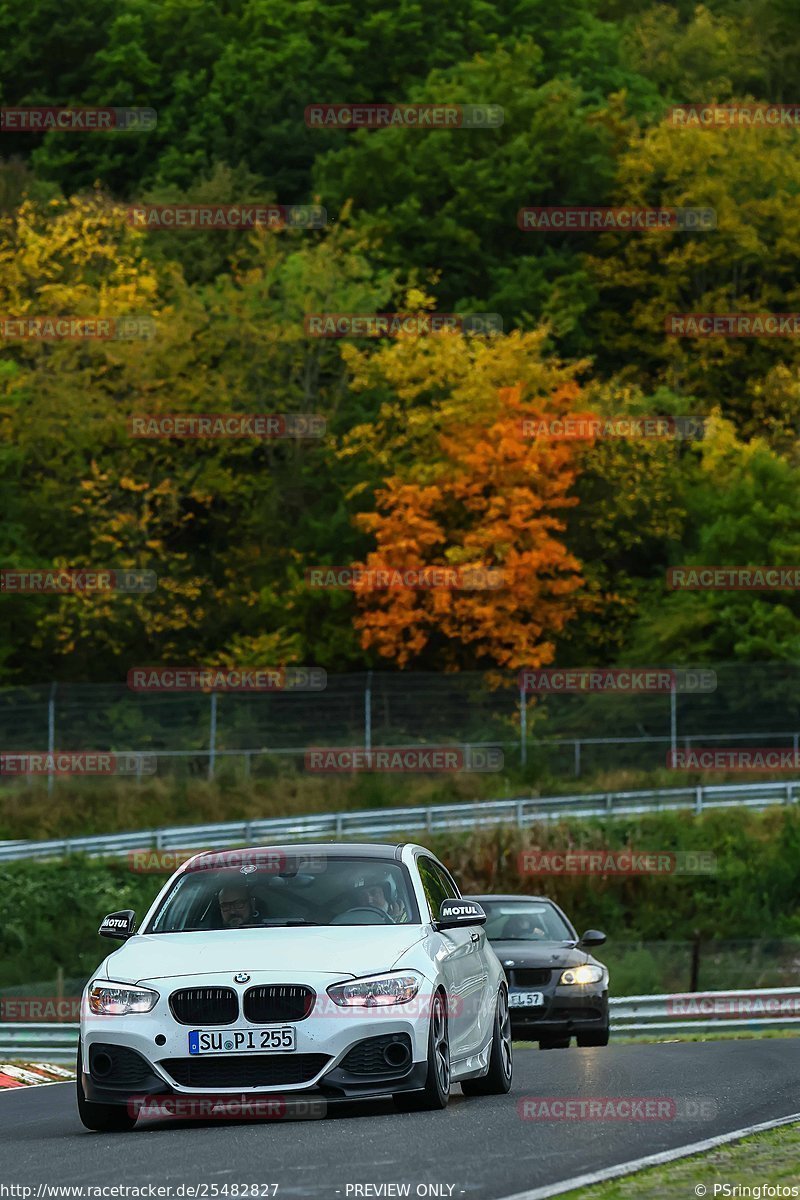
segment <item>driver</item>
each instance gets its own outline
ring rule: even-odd
[[[217,896],[222,922],[222,927],[228,929],[240,928],[244,926],[261,923],[261,917],[255,906],[255,898],[245,884],[233,883],[224,886],[218,891]]]
[[[515,914],[507,920],[502,937],[512,939],[539,939],[546,938],[546,934],[535,916],[531,914]]]
[[[386,878],[377,873],[373,873],[365,876],[360,884],[356,885],[357,905],[377,908],[386,913],[397,923],[408,923],[408,914],[405,906],[399,898],[395,901],[392,900],[391,886]]]

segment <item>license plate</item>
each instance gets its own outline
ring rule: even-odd
[[[189,1032],[189,1055],[202,1055],[239,1053],[265,1053],[288,1052],[296,1050],[296,1029],[290,1026],[261,1029],[194,1030]]]
[[[543,1006],[544,1002],[543,992],[512,992],[509,996],[509,1006],[512,1008],[522,1008]]]

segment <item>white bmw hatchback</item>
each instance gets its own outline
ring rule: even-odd
[[[320,1101],[391,1096],[400,1109],[443,1109],[454,1082],[467,1094],[508,1093],[512,1080],[512,1047],[505,974],[482,929],[486,917],[478,903],[463,900],[450,872],[420,845],[320,844],[203,853],[187,861],[165,884],[138,928],[130,909],[105,917],[99,933],[125,942],[99,966],[82,995],[77,1084],[79,1114],[86,1128],[107,1131],[133,1128],[143,1104],[166,1098],[316,1098]]]

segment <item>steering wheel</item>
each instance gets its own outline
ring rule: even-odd
[[[353,907],[338,915],[331,920],[330,924],[349,924],[344,919],[355,913],[362,913],[379,914],[384,924],[396,924],[395,920],[389,913],[382,909],[371,905],[362,905]]]

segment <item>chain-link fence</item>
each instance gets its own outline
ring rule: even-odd
[[[516,675],[489,677],[481,673],[373,672],[328,676],[325,687],[316,691],[287,690],[260,693],[228,691],[181,693],[131,691],[125,684],[56,684],[0,690],[0,748],[7,752],[103,750],[157,754],[159,772],[215,775],[224,759],[228,768],[245,774],[274,770],[275,760],[290,759],[301,765],[309,747],[352,747],[460,745],[503,747],[507,761],[537,763],[555,772],[575,775],[608,768],[663,768],[670,749],[707,745],[797,747],[800,730],[800,664],[725,664],[713,666],[717,685],[711,690],[626,691],[608,685],[571,693],[521,691]]]

